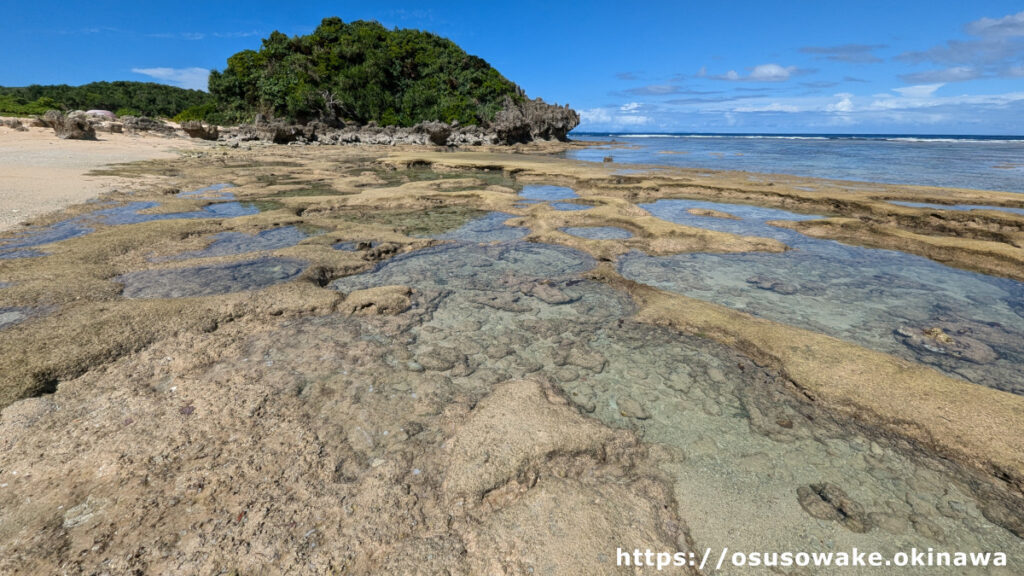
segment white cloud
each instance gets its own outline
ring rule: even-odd
[[[197,67],[181,68],[157,67],[155,68],[133,68],[132,72],[138,74],[148,76],[162,82],[183,88],[190,89],[206,90],[207,88],[210,70]]]
[[[796,66],[783,67],[777,64],[771,63],[756,66],[751,73],[749,79],[756,81],[765,81],[770,82],[783,81],[788,79],[792,73],[796,71]]]
[[[800,69],[795,66],[787,66],[785,67],[775,63],[768,63],[755,66],[750,69],[749,75],[743,76],[734,70],[730,70],[724,74],[712,77],[720,80],[754,82],[782,82],[787,80],[794,76],[801,75],[813,72],[813,70],[804,70]],[[701,72],[706,74],[706,70],[703,67]]]
[[[800,108],[794,105],[786,104],[782,104],[777,102],[773,102],[769,104],[760,106],[756,105],[737,107],[732,110],[735,112],[785,112],[790,113],[801,112]]]
[[[1004,37],[1024,36],[1024,11],[1010,15],[996,19],[988,18],[982,18],[966,25],[965,30],[970,34],[985,37]]]
[[[906,82],[917,83],[926,83],[930,82],[937,83],[955,82],[971,80],[977,78],[982,77],[983,73],[970,66],[957,66],[944,69],[936,70],[932,70],[909,74],[901,75],[900,78]]]
[[[825,110],[829,112],[844,113],[849,113],[854,111],[853,101],[852,103],[853,94],[847,93],[839,93],[834,96],[840,99],[839,101],[826,106]]]
[[[593,108],[591,109],[580,110],[581,120],[581,124],[606,124],[611,122],[612,116],[607,109],[599,108]]]
[[[943,83],[935,83],[933,84],[917,85],[894,89],[894,91],[907,98],[929,98],[940,88],[945,84]]]
[[[901,54],[898,59],[915,64],[928,63],[937,64],[945,68],[903,75],[902,79],[908,83],[968,81],[978,78],[994,78],[1012,76],[1012,69],[1021,63],[1021,55],[1024,51],[1024,11],[999,18],[984,18],[968,23],[963,30],[973,37],[967,40],[951,40],[922,51],[914,51]]]
[[[654,121],[650,115],[637,113],[644,106],[634,101],[620,106],[592,108],[580,111],[582,130],[617,130],[649,125]]]

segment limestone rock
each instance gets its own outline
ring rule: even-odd
[[[43,120],[49,127],[53,128],[57,136],[62,139],[71,139],[96,140],[95,130],[85,117],[84,113],[78,112],[73,112],[65,114],[55,110],[50,110],[43,116]]]
[[[353,291],[347,295],[340,307],[349,314],[370,315],[396,315],[410,308],[410,297],[413,291],[407,286],[393,285],[395,286],[383,286],[362,290]]]
[[[191,138],[197,138],[205,140],[218,140],[219,132],[218,126],[206,124],[200,121],[194,120],[181,123],[182,130]]]
[[[828,482],[799,487],[797,491],[798,500],[802,508],[813,517],[825,520],[836,521],[851,531],[861,533],[869,531],[872,527],[872,523],[861,505],[852,499],[838,486]]]
[[[580,118],[578,113],[567,106],[562,107],[548,104],[539,98],[533,100],[525,99],[515,103],[511,98],[507,98],[503,109],[497,113],[491,127],[495,134],[497,143],[506,144],[525,143],[536,139],[565,141],[569,132],[579,124]]]
[[[144,132],[151,132],[167,136],[173,135],[174,130],[171,126],[160,120],[142,116],[137,117],[133,116],[125,116],[121,118],[123,126],[124,132],[130,134],[136,134]]]

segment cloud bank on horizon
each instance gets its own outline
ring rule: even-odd
[[[961,37],[919,48],[895,49],[890,44],[876,43],[796,46],[775,55],[776,61],[753,63],[744,69],[715,70],[709,63],[690,75],[674,74],[667,82],[657,77],[653,83],[634,85],[649,77],[637,72],[620,72],[615,75],[625,87],[608,93],[611,98],[627,98],[627,102],[583,108],[580,131],[638,132],[709,131],[734,132],[957,132],[1021,134],[1024,125],[1024,11],[997,17],[983,17],[963,24]],[[730,86],[726,84],[762,84],[755,88]],[[796,58],[814,65],[789,64]]]

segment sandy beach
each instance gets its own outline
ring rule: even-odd
[[[101,194],[124,185],[124,180],[90,177],[88,172],[111,164],[143,160],[175,157],[176,150],[194,147],[193,142],[186,139],[146,135],[130,136],[122,134],[99,133],[96,141],[57,139],[50,128],[30,128],[23,132],[0,125],[0,205],[0,230],[7,230],[35,217],[95,198]]]

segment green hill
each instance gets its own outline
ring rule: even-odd
[[[184,109],[210,103],[213,99],[208,93],[197,90],[188,90],[167,85],[147,82],[116,81],[112,82],[95,82],[79,86],[59,85],[34,85],[23,87],[0,87],[0,114],[28,115],[45,113],[48,109],[73,110],[103,109],[123,114],[141,115],[159,117],[173,117]]]
[[[490,122],[507,97],[517,100],[523,98],[520,89],[481,58],[468,54],[451,41],[431,33],[405,29],[388,30],[376,22],[357,21],[347,24],[337,17],[325,19],[311,35],[292,37],[276,32],[265,38],[259,51],[247,50],[230,56],[226,70],[211,72],[208,88],[215,99],[217,111],[197,109],[195,115],[228,122],[251,121],[257,114],[297,122],[316,120],[332,123],[343,121],[408,126],[424,121],[436,120],[474,124]]]

